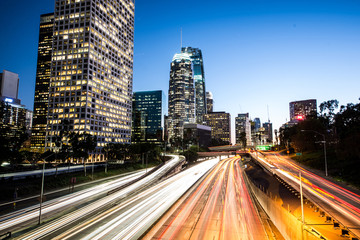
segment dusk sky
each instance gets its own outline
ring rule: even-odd
[[[135,13],[134,91],[153,90],[162,90],[168,95],[170,63],[174,54],[180,51],[180,29],[183,28],[183,46],[199,47],[203,53],[205,72],[206,90],[213,93],[215,103],[214,110],[230,112],[232,117],[232,130],[234,130],[234,118],[239,113],[249,112],[251,118],[260,117],[262,123],[267,121],[267,105],[269,109],[270,119],[276,129],[289,119],[289,102],[314,98],[320,103],[327,100],[336,99],[342,104],[359,102],[360,90],[360,1],[339,0],[309,1],[290,0],[286,1],[253,1],[231,0],[220,1],[206,0],[160,1],[136,0]],[[0,72],[4,69],[18,73],[20,77],[20,86],[19,97],[29,109],[33,108],[39,25],[40,14],[53,12],[54,0],[0,0]]]

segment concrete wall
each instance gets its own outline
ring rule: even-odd
[[[307,230],[302,231],[302,224],[300,219],[298,219],[279,204],[276,200],[269,196],[256,186],[249,180],[247,182],[253,194],[256,198],[269,217],[285,239],[292,240],[318,240],[318,238],[316,237]],[[302,238],[302,233],[303,232],[304,236]]]

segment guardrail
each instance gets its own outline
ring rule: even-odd
[[[277,178],[280,179],[285,182],[298,192],[300,192],[300,188],[299,184],[295,184],[291,181],[289,182],[286,180],[280,175],[276,173],[275,169],[279,169],[277,167],[259,157],[257,154],[260,154],[264,156],[262,153],[258,152],[256,154],[252,153],[251,152],[251,157],[255,160],[258,165],[271,174]],[[336,223],[337,224],[342,223],[335,216],[328,211],[325,211],[325,208],[317,201],[310,195],[305,192],[307,191],[303,191],[303,195],[315,206],[322,210],[329,216],[334,220],[334,228]],[[308,232],[309,232],[314,235],[317,235],[317,231],[312,228],[311,229],[305,228],[303,229]],[[349,232],[351,232],[355,237],[356,235],[350,230],[345,230]],[[321,236],[318,238],[322,239],[326,239]],[[342,225],[346,228],[346,227],[343,223]]]
[[[11,232],[8,232],[0,235],[0,240],[10,239],[12,235],[11,236]]]

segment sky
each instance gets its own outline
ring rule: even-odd
[[[336,99],[343,105],[360,102],[360,1],[356,0],[289,0],[285,1],[233,0],[216,1],[212,0],[186,0],[180,1],[158,0],[136,0],[135,12],[134,68],[133,91],[163,90],[167,97],[169,83],[170,63],[174,54],[180,52],[182,31],[182,45],[200,48],[203,54],[205,71],[206,91],[212,91],[214,98],[214,111],[225,111],[231,113],[233,136],[235,127],[234,119],[237,114],[249,112],[251,118],[259,117],[262,123],[270,120],[276,130],[289,119],[289,102],[298,100],[317,99],[318,106],[323,101]],[[18,73],[20,78],[19,97],[29,109],[33,108],[39,25],[40,14],[52,12],[54,7],[54,0],[0,0],[0,71],[4,69]]]

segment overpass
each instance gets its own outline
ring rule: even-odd
[[[235,144],[237,145],[227,145],[219,146],[209,147],[209,149],[211,152],[215,152],[232,151],[237,151],[243,148],[241,145]]]

